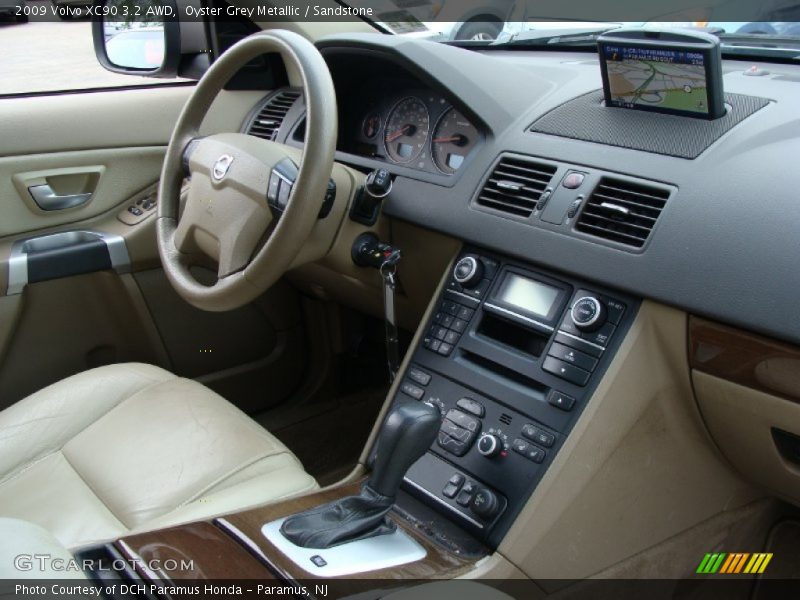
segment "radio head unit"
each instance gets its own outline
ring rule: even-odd
[[[598,46],[606,106],[673,114],[698,118],[717,119],[725,114],[719,39],[713,35],[689,30],[667,30],[624,29],[612,31],[598,38]]]

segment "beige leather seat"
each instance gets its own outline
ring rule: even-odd
[[[318,486],[287,447],[224,399],[198,383],[178,377],[159,368],[142,364],[120,364],[87,371],[52,385],[0,412],[0,516],[22,519],[42,526],[69,548],[118,537],[128,532],[155,528],[247,508],[314,489]]]

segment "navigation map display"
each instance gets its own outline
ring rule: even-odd
[[[609,45],[604,48],[612,105],[630,108],[645,107],[658,107],[666,110],[695,112],[707,115],[709,111],[705,62],[703,53],[643,47],[630,47]]]
[[[725,114],[722,86],[721,57],[718,39],[705,33],[683,30],[613,30],[600,38],[599,46],[606,106],[643,110],[710,119],[717,118]]]

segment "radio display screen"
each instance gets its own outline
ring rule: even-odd
[[[521,309],[529,313],[543,317],[547,317],[559,295],[560,289],[510,272],[507,273],[496,298],[507,304]]]

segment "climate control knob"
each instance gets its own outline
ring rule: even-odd
[[[480,454],[488,458],[491,458],[500,454],[503,448],[503,444],[499,437],[493,434],[485,433],[481,435],[478,441],[477,447]]]
[[[578,299],[574,304],[571,310],[571,318],[575,326],[580,330],[589,332],[598,329],[606,322],[607,310],[604,304],[597,298],[593,296],[585,296]]]
[[[455,265],[453,273],[454,279],[460,284],[465,287],[470,288],[479,284],[483,278],[484,268],[482,261],[478,258],[469,254],[460,259]]]

